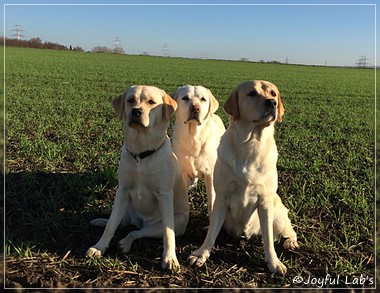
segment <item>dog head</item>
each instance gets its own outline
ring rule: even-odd
[[[138,85],[140,86],[130,86],[124,93],[113,100],[113,106],[120,119],[122,119],[127,127],[136,128],[151,128],[157,123],[164,121],[168,123],[170,114],[174,112],[177,107],[177,103],[161,89],[151,86]]]
[[[185,85],[185,86],[180,87],[174,92],[172,96],[174,100],[176,100],[178,107],[176,114],[177,119],[186,124],[189,123],[195,123],[200,126],[211,114],[215,113],[219,106],[218,102],[209,89],[202,86]]]
[[[244,120],[248,122],[261,124],[265,125],[276,121],[281,122],[284,111],[283,105],[278,88],[273,84],[267,81],[257,80],[249,81],[239,84],[231,93],[224,106],[225,111],[232,116],[233,120]]]

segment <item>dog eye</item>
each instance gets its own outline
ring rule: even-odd
[[[201,100],[202,102],[206,102],[207,101],[206,98],[202,97]]]
[[[188,101],[189,99],[189,97],[187,96],[185,96],[183,97],[182,98],[183,101]]]
[[[271,93],[272,96],[275,97],[276,97],[276,95],[275,91],[272,90]]]
[[[129,103],[134,103],[135,99],[134,98],[130,98],[126,101]]]
[[[257,92],[254,90],[252,90],[249,94],[248,92],[248,96],[255,97],[253,96],[257,96]]]
[[[147,102],[151,105],[157,104],[156,103],[156,102],[152,100],[150,100]]]

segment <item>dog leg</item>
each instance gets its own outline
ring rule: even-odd
[[[150,226],[146,226],[139,230],[134,231],[130,232],[127,236],[119,241],[119,245],[122,250],[123,253],[127,253],[130,251],[133,241],[138,239],[145,238],[158,238],[162,237],[163,232],[162,227],[162,222],[160,222]]]
[[[212,212],[215,200],[216,194],[215,196],[215,191],[213,183],[213,176],[211,175],[206,175],[205,178],[205,183],[207,195],[208,209],[208,215],[210,219]]]
[[[192,184],[194,184],[194,178],[193,178],[189,176],[186,173],[182,175],[183,180],[186,192],[187,192],[192,188]]]
[[[283,204],[279,196],[276,195],[274,207],[275,208],[273,221],[274,233],[276,235],[280,235],[286,239],[283,244],[284,249],[291,249],[293,250],[299,247],[296,234],[291,224],[291,222],[288,216],[288,210]]]
[[[215,201],[215,205],[211,215],[210,226],[208,230],[207,235],[202,245],[199,249],[195,251],[189,256],[188,260],[191,265],[195,265],[199,267],[203,265],[210,255],[211,250],[215,243],[216,239],[225,220],[228,212],[228,208],[222,200]]]
[[[111,240],[116,230],[121,222],[123,218],[128,205],[128,202],[125,195],[127,190],[118,189],[115,199],[114,206],[110,218],[107,223],[104,231],[102,236],[98,242],[93,246],[87,250],[86,255],[88,257],[100,257],[105,251],[108,247]]]
[[[110,219],[100,218],[96,218],[98,219],[94,219],[90,221],[90,225],[98,227],[105,227],[107,224],[109,220]]]
[[[281,220],[283,224],[283,228],[280,234],[283,238],[287,238],[286,239],[283,244],[283,247],[286,249],[291,249],[293,250],[299,248],[299,243],[298,245],[296,233],[292,227],[290,219],[287,216],[282,219]]]
[[[179,263],[176,256],[175,247],[175,237],[174,210],[173,201],[174,195],[173,191],[169,192],[159,192],[158,197],[159,206],[162,218],[163,235],[164,249],[163,256],[163,260],[161,265],[163,269],[168,269],[174,271],[179,271],[180,269]]]
[[[265,260],[267,264],[269,269],[272,273],[276,273],[281,275],[285,274],[287,270],[285,265],[278,259],[274,246],[273,231],[273,224],[274,202],[274,197],[270,196],[266,196],[261,199],[258,208],[258,212],[261,229],[261,231],[263,238],[264,250],[265,256]]]

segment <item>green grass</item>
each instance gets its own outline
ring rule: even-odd
[[[241,287],[257,286],[261,287],[302,286],[291,283],[296,275],[322,277],[327,274],[353,277],[362,274],[375,277],[374,246],[374,179],[375,70],[284,65],[140,56],[131,56],[12,48],[6,47],[6,140],[7,148],[5,217],[6,223],[7,287],[116,287],[120,286]],[[126,257],[117,249],[117,242],[127,231],[123,229],[117,232],[105,257],[100,260],[86,260],[83,256],[88,247],[98,240],[103,231],[89,226],[89,221],[105,208],[111,207],[117,184],[116,173],[122,141],[122,125],[113,112],[111,100],[132,84],[155,85],[170,93],[182,84],[201,84],[209,88],[222,105],[236,85],[250,79],[266,79],[278,85],[285,108],[284,121],[276,126],[276,140],[279,151],[278,171],[279,175],[279,194],[287,207],[301,245],[300,250],[293,252],[283,251],[280,244],[276,244],[277,253],[288,267],[288,276],[280,277],[270,274],[266,267],[260,238],[249,242],[233,240],[223,233],[218,238],[216,246],[206,267],[199,269],[189,267],[186,260],[190,253],[202,243],[206,232],[200,228],[207,226],[204,185],[190,192],[191,214],[187,233],[177,240],[177,252],[183,270],[176,276],[160,270],[162,240],[143,239],[135,242],[131,251]],[[221,107],[217,112],[227,125],[227,117]],[[342,283],[337,287],[351,287]]]

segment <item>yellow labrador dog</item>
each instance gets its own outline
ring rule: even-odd
[[[285,275],[287,269],[284,264],[280,262],[274,248],[274,236],[282,235],[286,239],[283,246],[288,249],[294,249],[298,247],[296,234],[288,217],[288,211],[281,201],[280,197],[276,194],[278,183],[276,164],[278,155],[274,137],[274,125],[276,121],[281,122],[284,110],[279,91],[275,85],[266,81],[247,81],[237,86],[232,92],[224,107],[225,111],[230,115],[230,124],[222,138],[218,150],[218,157],[214,172],[214,183],[216,191],[216,198],[209,228],[206,238],[202,246],[189,257],[190,264],[201,266],[207,259],[223,224],[229,233],[237,237],[243,235],[249,239],[252,235],[261,233],[263,237],[265,260],[271,272]]]
[[[213,184],[213,175],[214,167],[217,157],[217,148],[220,142],[221,137],[225,131],[224,125],[221,119],[215,113],[219,106],[218,102],[209,89],[202,86],[196,86],[187,85],[177,88],[172,97],[177,101],[178,107],[175,114],[176,118],[175,124],[173,128],[173,150],[179,161],[181,172],[187,188],[189,188],[191,181],[196,178],[204,179],[207,193],[208,205],[208,212],[210,216],[215,198],[215,192]]]
[[[123,239],[119,243],[124,253],[129,251],[134,240],[145,237],[163,237],[164,247],[162,268],[172,270],[180,270],[175,250],[175,234],[178,236],[183,234],[188,223],[189,211],[187,192],[179,170],[178,162],[172,150],[170,141],[166,134],[169,123],[169,115],[175,111],[177,105],[175,101],[162,90],[151,86],[132,86],[126,90],[124,94],[118,97],[113,101],[113,105],[118,115],[124,122],[124,142],[118,170],[118,187],[111,215],[109,220],[101,219],[92,220],[92,224],[102,226],[106,223],[105,230],[100,240],[87,251],[87,256],[101,256],[107,248],[119,224],[136,226],[141,229],[131,232]]]

